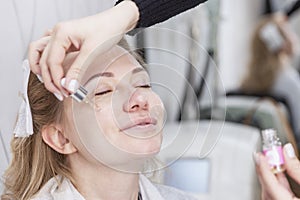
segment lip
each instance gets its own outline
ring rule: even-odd
[[[122,127],[121,131],[125,131],[129,129],[137,128],[140,129],[153,127],[157,124],[157,120],[153,118],[148,117],[146,118],[142,118],[134,120],[134,122],[132,122],[127,125],[123,128]]]

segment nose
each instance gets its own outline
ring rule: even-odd
[[[127,112],[134,112],[143,111],[147,111],[149,107],[149,102],[148,104],[147,96],[142,92],[138,90],[135,90],[131,95],[128,100],[124,104],[124,110]]]

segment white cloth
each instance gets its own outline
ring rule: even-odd
[[[300,77],[298,72],[293,68],[289,66],[284,68],[279,72],[279,73],[272,87],[271,92],[273,94],[277,96],[279,96],[283,98],[287,101],[288,106],[289,106],[292,117],[292,123],[294,131],[299,144],[300,138],[300,102],[299,104],[300,96]]]
[[[54,178],[51,178],[42,188],[31,200],[85,200],[68,179],[64,178],[60,186],[59,186],[57,181],[61,179],[57,176],[57,180]],[[151,183],[144,175],[140,175],[139,184],[141,194],[143,200],[196,200],[196,198],[174,188],[170,187]]]
[[[29,62],[28,60],[24,60],[22,65],[23,71],[23,87],[21,92],[20,93],[22,96],[22,101],[20,109],[19,108],[18,119],[14,130],[15,136],[16,137],[27,137],[33,134],[33,126],[32,117],[28,96],[27,91],[28,87],[28,83],[30,75],[30,69]]]

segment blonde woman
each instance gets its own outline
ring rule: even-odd
[[[4,178],[5,191],[1,199],[32,200],[60,200],[64,199],[89,200],[99,199],[108,200],[158,200],[195,199],[174,188],[152,184],[142,173],[146,162],[161,150],[164,110],[160,98],[152,91],[148,74],[135,58],[121,47],[116,46],[94,60],[81,80],[85,87],[89,92],[87,98],[88,102],[79,103],[70,97],[61,102],[52,95],[32,72],[29,77],[28,63],[24,63],[29,79],[28,86],[24,91],[24,100],[17,125],[16,134],[11,143],[12,147],[13,158]],[[75,56],[69,54],[64,66],[68,67],[74,60]]]
[[[295,37],[293,33],[289,29],[284,15],[277,14],[277,15],[263,19],[258,25],[254,32],[251,45],[252,44],[250,61],[248,67],[248,71],[241,85],[241,90],[247,93],[254,94],[252,93],[261,94],[269,94],[284,98],[290,108],[293,128],[298,142],[298,146],[300,147],[300,106],[299,102],[300,96],[300,78],[298,72],[291,66],[291,59],[294,53]]]

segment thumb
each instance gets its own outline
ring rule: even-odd
[[[87,68],[90,64],[92,62],[92,58],[90,58],[88,51],[86,51],[82,48],[81,48],[78,54],[75,58],[72,64],[68,70],[66,74],[64,86],[67,89],[71,92],[74,93],[80,86],[79,84]]]
[[[300,183],[300,163],[297,157],[296,156],[295,151],[293,147],[290,143],[289,143],[284,146],[284,151],[285,165],[287,172],[291,178],[295,180],[299,185]]]

